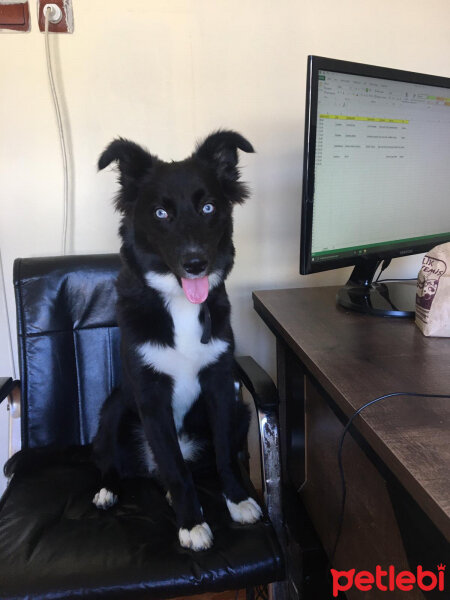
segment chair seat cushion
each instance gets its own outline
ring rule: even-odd
[[[99,474],[89,461],[76,464],[54,464],[24,472],[16,472],[0,502],[0,599],[7,600],[18,598],[50,599],[69,598],[168,598],[183,595],[240,588],[274,581],[283,578],[281,551],[271,525],[267,518],[253,525],[239,525],[231,520],[217,480],[213,477],[196,482],[200,500],[214,536],[214,546],[207,551],[195,552],[180,548],[174,514],[157,483],[149,479],[126,480],[118,504],[106,511],[98,510],[91,501],[99,486]]]

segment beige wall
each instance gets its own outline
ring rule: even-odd
[[[253,313],[250,293],[252,289],[344,283],[348,270],[307,277],[298,276],[298,258],[306,57],[313,54],[449,76],[450,34],[450,4],[448,0],[279,0],[197,0],[88,0],[74,0],[75,34],[51,38],[71,149],[73,218],[70,239],[71,251],[78,253],[118,251],[117,218],[110,201],[116,187],[113,173],[96,174],[96,158],[113,136],[123,135],[143,144],[164,159],[181,159],[191,152],[195,140],[218,127],[235,128],[254,144],[258,154],[242,156],[243,172],[253,191],[250,201],[235,211],[237,262],[229,283],[238,351],[252,354],[274,375],[274,339]],[[47,82],[43,36],[37,31],[34,0],[30,1],[33,17],[31,34],[0,35],[2,93],[0,97],[0,240],[10,311],[13,315],[12,262],[18,256],[59,254],[62,216],[62,180],[57,132]],[[11,362],[6,342],[5,306],[0,294],[0,374],[11,373]],[[394,276],[416,276],[420,256],[396,261],[389,272]],[[7,415],[3,406],[0,415],[0,463],[7,454]]]

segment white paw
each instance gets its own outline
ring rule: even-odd
[[[97,508],[106,510],[114,505],[118,501],[117,495],[113,494],[114,493],[107,489],[103,487],[94,497],[92,501]]]
[[[226,498],[227,506],[233,521],[245,524],[254,523],[260,519],[262,515],[262,511],[261,509],[254,499],[250,497],[238,503],[235,503]]]
[[[206,522],[194,526],[191,530],[180,528],[179,531],[179,539],[181,547],[189,548],[195,551],[205,550],[212,546],[213,536],[209,526]]]

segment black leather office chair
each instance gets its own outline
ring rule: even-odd
[[[36,466],[27,470],[18,466],[0,502],[0,599],[120,598],[124,600],[173,597],[242,588],[252,597],[254,587],[282,580],[285,575],[280,540],[282,533],[277,422],[277,397],[274,385],[251,358],[237,360],[239,378],[253,396],[260,419],[263,479],[266,513],[264,520],[244,527],[231,521],[218,484],[211,476],[198,482],[200,500],[214,535],[214,546],[209,550],[197,553],[179,547],[174,515],[157,485],[150,480],[131,480],[126,483],[118,505],[107,511],[98,511],[91,502],[99,483],[99,475],[89,458],[89,445],[95,432],[102,402],[120,382],[119,331],[116,324],[114,280],[121,262],[116,254],[16,260],[14,267],[21,374],[20,383],[7,378],[2,379],[0,400],[9,397],[10,409],[21,418],[21,444],[36,460]],[[49,445],[61,449],[76,445],[78,450],[55,452],[53,462],[39,467],[39,449]],[[284,584],[272,584],[272,596],[278,600],[283,597]]]

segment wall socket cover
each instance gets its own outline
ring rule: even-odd
[[[40,31],[45,31],[45,17],[43,11],[45,4],[56,4],[62,10],[62,20],[55,24],[49,22],[49,32],[58,33],[73,33],[74,28],[73,15],[72,0],[37,0],[38,18],[38,22]]]
[[[0,32],[6,31],[29,32],[31,28],[30,25],[30,15],[28,1],[20,0],[16,2],[9,0],[0,0]]]

